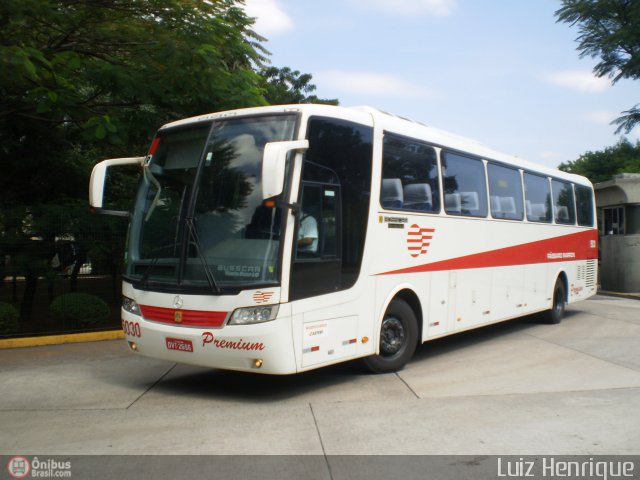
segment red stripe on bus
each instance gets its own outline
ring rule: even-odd
[[[379,273],[376,275],[384,275],[466,269],[537,264],[579,260],[598,259],[597,240],[598,234],[595,229],[576,233],[479,253],[384,272]]]
[[[140,305],[142,316],[147,320],[175,325],[199,327],[218,327],[222,325],[227,316],[227,312],[189,310],[166,308],[144,305]]]

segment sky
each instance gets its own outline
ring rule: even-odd
[[[577,49],[578,27],[556,22],[554,12],[561,6],[558,0],[246,0],[246,13],[257,20],[253,29],[268,40],[263,43],[273,67],[287,67],[312,75],[318,98],[337,98],[344,107],[366,105],[474,139],[499,151],[552,167],[577,158],[588,151],[597,151],[616,144],[621,137],[610,122],[640,101],[640,81],[622,80],[613,85],[609,78],[596,78],[591,72],[599,59],[581,58]],[[626,136],[632,143],[640,139],[640,126]]]

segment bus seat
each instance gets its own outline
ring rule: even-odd
[[[459,193],[453,193],[451,194],[445,194],[445,209],[447,213],[461,214],[462,209],[462,204],[461,197]]]
[[[407,208],[417,210],[428,211],[432,210],[432,194],[430,185],[426,183],[417,183],[415,184],[409,184],[404,186],[404,207]]]
[[[556,206],[555,209],[556,216],[556,220],[562,222],[568,222],[569,220],[569,212],[567,207],[565,206]]]
[[[403,194],[402,183],[399,178],[382,178],[382,206],[385,208],[402,208],[403,204]]]
[[[507,215],[516,215],[516,211],[515,200],[513,197],[500,197],[501,210]]]
[[[547,221],[547,210],[545,204],[540,203],[538,204],[531,204],[531,212],[532,220],[537,221]]]
[[[500,197],[498,196],[490,196],[490,201],[491,211],[493,216],[501,216],[495,214],[500,214],[502,211]]]
[[[471,211],[477,211],[480,209],[478,193],[474,191],[467,192],[460,192],[462,202],[462,206],[464,210]]]

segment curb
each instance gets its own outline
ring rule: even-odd
[[[50,345],[57,345],[71,343],[78,343],[120,339],[124,339],[124,333],[120,330],[83,333],[57,335],[19,338],[0,340],[0,349],[6,349],[32,347]]]
[[[598,290],[597,293],[599,295],[615,297],[629,299],[640,300],[640,293],[629,293],[615,292]]]

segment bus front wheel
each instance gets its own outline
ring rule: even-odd
[[[366,367],[374,373],[387,373],[401,370],[412,357],[417,345],[418,337],[418,325],[414,311],[406,302],[400,299],[393,299],[389,305],[382,321],[380,331],[379,354],[367,357],[363,360]]]

